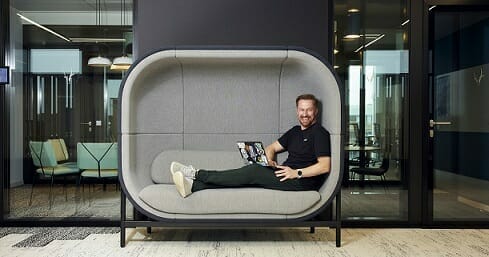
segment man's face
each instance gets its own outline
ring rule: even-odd
[[[314,104],[313,100],[299,100],[298,104],[297,105],[297,117],[299,122],[303,129],[305,129],[309,127],[315,123],[316,122],[316,118],[318,111]]]

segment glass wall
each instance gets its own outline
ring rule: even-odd
[[[408,179],[405,166],[406,154],[404,150],[407,135],[405,114],[407,99],[406,94],[408,85],[409,47],[408,43],[409,17],[408,1],[375,0],[355,1],[336,0],[334,22],[334,66],[345,86],[345,100],[348,117],[346,126],[348,130],[345,148],[345,176],[343,180],[343,220],[368,219],[395,220],[407,220],[407,191]]]
[[[10,113],[10,170],[8,176],[8,208],[4,214],[6,219],[33,218],[73,219],[85,218],[95,220],[118,220],[120,209],[120,191],[117,178],[117,115],[118,89],[125,72],[130,64],[132,52],[132,1],[113,0],[105,1],[44,1],[10,0],[10,55],[8,61],[12,74],[8,92],[11,100]]]
[[[463,8],[449,8],[437,7],[432,10],[431,15],[432,26],[430,30],[432,57],[432,64],[430,76],[432,93],[431,107],[433,150],[433,221],[450,220],[470,220],[485,221],[489,220],[489,166],[487,160],[487,154],[489,150],[489,117],[485,112],[489,107],[489,82],[487,74],[489,67],[489,56],[488,52],[489,38],[489,11],[487,7],[468,10]]]

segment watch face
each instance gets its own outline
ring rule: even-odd
[[[302,176],[302,170],[298,170],[298,176]]]

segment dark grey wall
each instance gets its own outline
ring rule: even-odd
[[[195,45],[212,46],[216,45],[263,46],[294,46],[305,47],[318,53],[329,60],[331,55],[330,44],[330,18],[332,14],[330,0],[204,0],[136,0],[134,15],[134,58],[142,57],[158,49],[167,47]]]

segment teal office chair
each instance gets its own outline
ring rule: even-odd
[[[117,179],[118,175],[118,156],[117,143],[77,143],[77,158],[78,166],[82,171],[80,176],[82,185],[84,187],[84,180],[89,179],[95,179],[102,180],[104,191],[106,186],[106,181],[109,179]],[[90,203],[90,183],[89,185],[89,205]]]
[[[67,176],[79,175],[79,170],[76,166],[69,164],[59,164],[57,161],[54,149],[52,143],[49,141],[39,142],[41,141],[30,141],[29,146],[32,159],[34,164],[37,168],[36,170],[36,174],[33,178],[29,203],[29,207],[32,203],[32,200],[34,188],[36,181],[38,177],[50,178],[49,205],[51,209],[54,200],[52,190],[55,178],[58,177],[63,177],[65,180]],[[65,200],[67,200],[67,194],[66,189],[64,186],[65,196]]]

